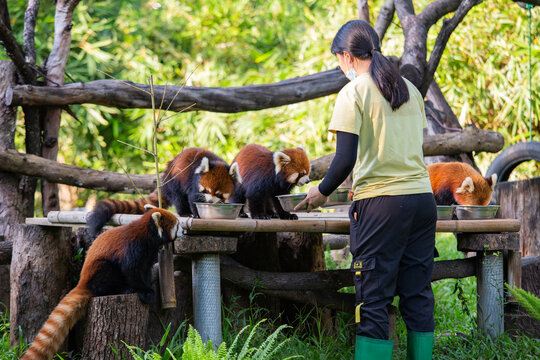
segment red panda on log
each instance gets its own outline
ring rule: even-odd
[[[309,182],[310,163],[305,151],[302,147],[273,152],[263,146],[255,144],[250,144],[241,149],[233,161],[233,165],[237,164],[242,182],[237,185],[229,202],[244,203],[248,199],[248,206],[252,219],[267,219],[273,217],[278,217],[282,219],[297,219],[297,216],[285,211],[275,196],[289,193],[295,185],[301,186]],[[242,212],[241,216],[248,216]]]
[[[237,165],[230,166],[222,159],[210,151],[200,148],[187,148],[169,162],[162,180],[162,208],[174,206],[179,216],[189,216],[200,217],[194,202],[226,202],[234,190],[236,183],[240,182]],[[149,204],[158,207],[158,193],[156,189],[152,194],[144,198],[125,201],[110,199],[99,201],[88,217],[87,225],[91,234],[96,235],[115,213],[136,214],[144,214],[144,205]]]
[[[155,294],[151,285],[151,267],[156,262],[159,248],[164,244],[172,241],[179,236],[182,230],[176,216],[172,213],[166,210],[156,208],[148,211],[139,219],[129,224],[110,229],[98,236],[88,250],[81,272],[78,284],[61,301],[53,311],[22,358],[24,360],[47,360],[52,358],[66,338],[69,331],[85,313],[87,305],[91,297],[124,294],[136,292],[143,303],[153,303],[155,299]]]
[[[439,163],[428,165],[427,168],[436,202],[439,205],[451,205],[455,204],[462,205],[488,205],[491,199],[492,192],[495,186],[497,179],[497,175],[493,174],[491,178],[485,178],[471,166],[465,163],[455,162],[449,162],[447,163]]]

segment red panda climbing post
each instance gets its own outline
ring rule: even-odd
[[[156,260],[158,251],[161,246],[174,240],[181,230],[177,217],[170,212],[162,209],[151,209],[139,219],[129,224],[111,229],[98,236],[88,251],[81,272],[80,280],[74,289],[67,294],[53,311],[45,323],[22,359],[27,360],[44,360],[51,359],[65,339],[70,329],[85,313],[87,304],[91,297],[98,296],[124,294],[136,292],[143,303],[153,303],[156,299],[151,283],[151,268]]]

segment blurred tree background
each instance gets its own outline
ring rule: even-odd
[[[116,78],[145,84],[152,73],[155,83],[215,87],[270,83],[334,68],[338,63],[329,50],[332,39],[341,24],[357,16],[357,1],[217,0],[104,1],[90,0],[78,4],[73,19],[72,46],[66,70],[69,77],[66,82],[82,82],[106,78],[104,72]],[[528,12],[509,0],[497,2],[485,2],[473,8],[451,37],[435,76],[436,80],[462,125],[473,122],[482,129],[499,131],[505,136],[506,146],[529,139],[529,35]],[[326,131],[336,95],[263,111],[226,114],[203,112],[187,112],[174,115],[165,122],[160,130],[158,147],[163,165],[185,147],[196,146],[207,148],[229,161],[243,145],[256,142],[275,150],[303,145],[313,159],[334,151],[334,138]],[[150,173],[152,168],[152,158],[120,143],[116,139],[151,149],[152,118],[150,110],[127,110],[85,105],[72,107],[80,122],[64,113],[59,143],[59,158],[67,163],[99,170],[122,171],[122,165],[131,173]],[[539,70],[538,8],[533,8],[532,27],[533,140],[540,141]],[[42,1],[36,28],[37,64],[41,63],[52,47],[54,5],[52,1]],[[401,56],[403,37],[396,15],[384,39],[382,50],[385,55]],[[21,43],[26,0],[9,0],[11,24]],[[518,170],[517,176],[540,176],[538,164],[532,163]],[[484,172],[496,154],[478,154],[477,163]],[[20,115],[17,143],[19,151],[24,149],[24,123]],[[91,191],[79,189],[74,206],[83,206]],[[375,20],[383,0],[370,1],[371,19]],[[428,43],[429,52],[438,32],[432,30]],[[422,8],[430,2],[422,0],[416,6]],[[0,59],[7,57],[0,47]]]

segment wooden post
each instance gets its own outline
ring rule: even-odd
[[[22,332],[22,338],[29,342],[31,342],[51,312],[61,299],[70,289],[72,252],[70,242],[71,228],[46,227],[29,225],[16,225],[11,232],[13,241],[13,249],[11,265],[11,279],[10,346],[16,346],[19,342],[19,327]]]
[[[146,345],[146,336],[149,311],[148,305],[143,304],[139,299],[137,294],[128,294],[126,295],[121,295],[97,297],[92,298],[89,304],[87,315],[83,325],[83,337],[82,358],[88,360],[107,360],[126,359],[131,358],[128,350],[123,342],[131,346],[135,346],[144,349]],[[116,355],[113,348],[119,353]]]
[[[457,235],[458,245],[458,250],[463,251],[474,251],[477,255],[477,264],[476,268],[477,276],[477,289],[478,295],[477,310],[478,316],[477,323],[480,331],[494,338],[500,336],[504,331],[504,266],[502,250],[519,251],[519,233],[492,233],[468,234],[462,233]]]
[[[507,267],[507,282],[510,286],[514,287],[521,288],[522,268],[521,257],[521,253],[522,252],[518,251],[508,250]],[[509,301],[516,301],[509,293]]]

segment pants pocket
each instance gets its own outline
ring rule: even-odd
[[[351,271],[353,272],[353,276],[355,288],[356,305],[364,302],[365,300],[376,296],[379,282],[374,271],[376,263],[374,257],[366,257],[362,258],[353,259],[351,266]]]

